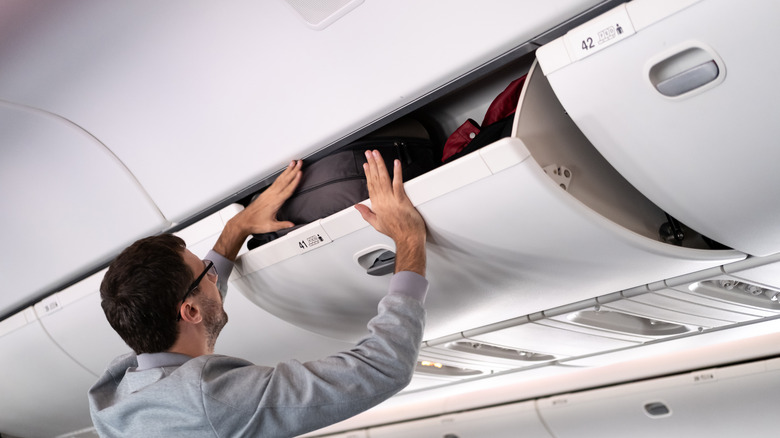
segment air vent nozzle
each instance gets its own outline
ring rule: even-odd
[[[780,291],[773,289],[730,279],[721,279],[717,280],[708,280],[692,284],[689,289],[694,292],[714,298],[744,305],[775,311],[780,311]]]

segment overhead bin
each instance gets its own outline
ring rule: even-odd
[[[0,225],[0,239],[7,250],[0,257],[5,292],[0,295],[0,318],[17,308],[40,298],[46,293],[96,269],[134,239],[163,230],[169,225],[144,190],[118,159],[99,141],[80,127],[54,114],[23,106],[0,101],[0,161],[2,168],[0,175],[0,205],[4,206]]]
[[[369,429],[369,437],[374,438],[428,438],[432,436],[439,437],[477,438],[483,437],[502,438],[516,437],[521,435],[538,438],[552,437],[539,419],[533,402],[526,402],[470,411]]]
[[[109,324],[102,310],[99,288],[105,273],[105,269],[82,281],[37,303],[34,307],[40,323],[51,338],[65,353],[95,376],[101,376],[107,366],[114,358],[131,350]],[[95,377],[91,383],[82,389],[84,395],[97,378]]]
[[[253,304],[240,291],[231,284],[223,305],[229,317],[229,322],[221,332],[215,348],[216,353],[242,358],[257,364],[274,366],[279,362],[292,359],[303,361],[318,359],[353,347],[352,343],[341,342],[318,335],[284,321]],[[205,258],[208,252],[212,249],[228,220],[241,211],[242,207],[237,204],[232,204],[175,234],[187,242],[187,248],[200,258]],[[242,247],[239,254],[246,252],[246,247]]]
[[[3,354],[0,364],[0,414],[0,434],[15,436],[57,436],[91,426],[86,392],[98,377],[80,365],[54,343],[38,318],[34,309],[30,307],[0,322],[0,350]],[[30,421],[41,418],[42,412],[47,421]]]
[[[626,182],[585,139],[560,106],[542,73],[533,67],[520,98],[513,135],[406,183],[406,191],[425,219],[429,228],[428,271],[431,286],[426,305],[428,312],[426,340],[651,282],[745,258],[737,251],[709,249],[702,239],[689,239],[686,247],[662,243],[658,230],[666,215]],[[391,241],[368,226],[355,209],[350,208],[299,229],[239,257],[235,284],[257,305],[296,325],[337,339],[358,340],[388,285],[389,278],[367,275],[364,258],[394,247]],[[547,173],[566,168],[571,178],[565,189]]]
[[[775,416],[766,414],[766,407],[775,404],[780,386],[780,373],[774,360],[723,368],[703,370],[686,374],[572,394],[568,394],[537,400],[537,406],[541,419],[555,438],[592,438],[610,436],[654,437],[663,436],[683,436],[693,438],[712,437],[715,430],[717,436],[738,436],[748,430],[752,436],[771,436],[777,428]]]
[[[537,51],[538,59],[556,94],[572,119],[604,157],[634,186],[673,217],[715,241],[752,255],[763,256],[780,252],[780,187],[776,182],[776,164],[780,159],[780,150],[776,146],[780,130],[777,120],[777,98],[780,94],[776,73],[780,70],[780,60],[774,54],[780,34],[775,18],[780,14],[780,3],[757,0],[737,2],[727,0],[679,1],[634,0],[576,28]]]

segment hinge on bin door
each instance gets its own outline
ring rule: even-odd
[[[676,245],[681,246],[685,237],[685,233],[682,227],[681,223],[667,213],[665,213],[668,221],[662,224],[659,230],[660,237],[664,242]]]
[[[556,164],[552,164],[542,168],[548,176],[562,188],[567,191],[572,177],[572,172],[567,167]]]

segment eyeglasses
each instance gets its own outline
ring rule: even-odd
[[[206,264],[206,268],[204,270],[194,281],[190,286],[180,302],[184,303],[190,294],[197,288],[204,277],[208,274],[210,278],[217,278],[218,274],[213,262],[208,260],[203,260],[204,264]],[[177,316],[177,321],[181,321],[181,312],[180,310]]]

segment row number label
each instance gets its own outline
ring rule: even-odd
[[[565,37],[568,49],[572,58],[578,60],[597,52],[635,33],[634,29],[624,5],[623,5],[569,32]]]

